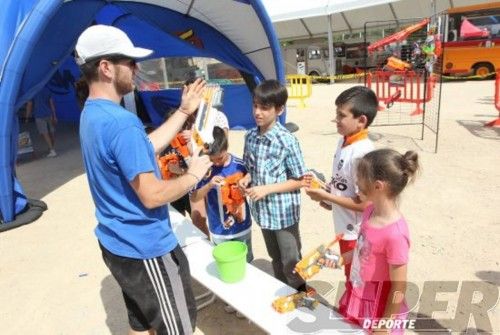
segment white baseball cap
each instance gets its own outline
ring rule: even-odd
[[[106,25],[94,25],[87,28],[80,36],[77,41],[75,49],[76,51],[76,61],[78,65],[82,65],[91,60],[108,55],[121,55],[135,59],[147,57],[153,52],[153,50],[137,47],[135,47],[130,39],[123,31],[115,27]]]

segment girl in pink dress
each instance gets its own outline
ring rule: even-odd
[[[351,274],[344,293],[339,304],[339,312],[347,319],[375,333],[403,333],[408,310],[405,301],[408,257],[410,244],[408,226],[398,207],[398,196],[414,177],[419,168],[418,155],[411,150],[402,155],[391,149],[381,149],[369,153],[359,160],[357,167],[357,180],[361,200],[371,202],[364,211],[356,249],[341,256],[338,262],[328,262],[333,267],[339,264],[351,264]],[[387,326],[379,327],[382,319]]]

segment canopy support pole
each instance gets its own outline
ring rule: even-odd
[[[328,40],[329,60],[329,71],[330,83],[334,83],[333,75],[334,76],[336,72],[336,66],[335,61],[333,44],[332,27],[332,14],[327,15],[328,29]]]

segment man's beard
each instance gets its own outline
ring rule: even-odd
[[[123,79],[120,72],[118,69],[116,76],[116,77],[113,82],[114,87],[117,93],[121,96],[123,96],[133,91],[134,89],[134,85],[131,79],[130,81]]]

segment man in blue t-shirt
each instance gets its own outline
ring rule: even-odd
[[[195,201],[205,200],[207,210],[210,235],[211,239],[214,244],[218,244],[225,241],[236,240],[241,241],[246,243],[248,248],[247,257],[247,261],[251,262],[253,259],[251,240],[251,218],[248,204],[244,196],[238,186],[238,182],[247,172],[242,160],[228,153],[228,144],[227,137],[224,130],[219,127],[214,127],[213,134],[214,141],[207,153],[208,153],[213,165],[209,173],[201,181],[191,195],[191,199]]]
[[[47,157],[56,157],[57,155],[55,148],[55,125],[57,122],[56,111],[51,92],[47,87],[45,87],[36,94],[32,101],[28,101],[26,108],[26,123],[31,116],[33,114],[38,132],[44,139],[48,146],[49,150]]]
[[[155,155],[163,151],[179,130],[188,117],[195,111],[200,102],[205,83],[199,80],[183,90],[180,107],[168,121],[147,136],[137,116],[129,112],[119,105],[123,96],[134,89],[133,81],[136,70],[135,60],[151,55],[152,50],[135,47],[124,32],[112,26],[95,25],[86,29],[80,36],[76,45],[76,58],[89,89],[89,95],[82,112],[80,123],[80,138],[84,163],[91,192],[96,208],[97,225],[95,232],[106,264],[122,289],[131,329],[129,334],[153,333],[160,334],[180,333],[189,335],[195,329],[196,307],[190,283],[189,265],[171,228],[167,204],[183,196],[199,182],[212,164],[207,157],[200,157],[198,152],[194,153],[187,173],[174,180],[162,181]]]

